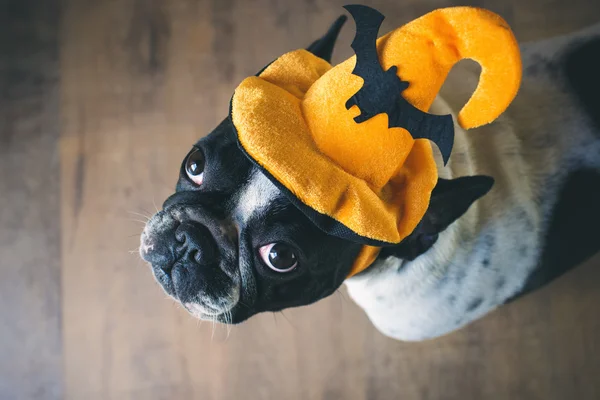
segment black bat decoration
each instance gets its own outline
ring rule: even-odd
[[[401,93],[409,86],[408,82],[402,81],[397,75],[397,67],[393,66],[385,72],[380,64],[376,46],[376,42],[380,26],[385,17],[378,11],[369,7],[361,5],[348,5],[343,7],[352,15],[356,25],[356,33],[351,46],[356,54],[356,64],[352,73],[364,79],[363,87],[346,102],[347,110],[356,104],[362,113],[353,119],[358,123],[363,122],[380,113],[386,113],[388,117],[388,127],[400,127],[405,129],[416,139],[423,138],[428,139],[435,143],[440,150],[445,165],[450,157],[454,140],[454,127],[451,115],[435,115],[424,112],[415,107],[403,98]]]

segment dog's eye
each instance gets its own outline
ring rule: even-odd
[[[259,251],[260,256],[265,265],[274,271],[282,273],[291,271],[297,267],[298,263],[297,257],[291,247],[283,243],[271,243],[260,248]]]
[[[202,185],[204,177],[205,159],[204,155],[200,149],[196,149],[189,155],[186,161],[185,168],[186,173],[188,177],[191,181],[197,185]]]

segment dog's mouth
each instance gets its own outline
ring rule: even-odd
[[[232,322],[233,311],[239,302],[239,297],[237,298],[233,298],[226,304],[222,304],[218,307],[208,305],[204,302],[191,302],[181,303],[184,308],[193,316],[199,319],[206,320],[210,320],[228,323]],[[239,291],[233,291],[235,296],[235,292],[239,293]]]
[[[204,289],[199,289],[195,296],[190,296],[185,290],[194,283],[185,281],[193,278],[185,278],[186,273],[184,264],[185,256],[183,256],[169,267],[160,267],[150,263],[151,269],[156,280],[167,295],[182,305],[184,309],[190,313],[193,317],[203,320],[208,320],[228,323],[232,323],[232,315],[234,310],[240,301],[240,286],[232,281],[224,287],[222,282],[219,289],[210,287],[217,282],[208,283]],[[170,273],[165,271],[165,269],[170,270]],[[216,291],[220,293],[213,293]]]
[[[179,209],[159,212],[149,221],[141,235],[140,257],[150,265],[155,279],[169,296],[181,304],[193,316],[201,319],[232,323],[232,313],[240,301],[241,291],[237,255],[233,248],[234,244],[223,234],[224,230],[216,222],[198,218],[188,218],[196,212]]]

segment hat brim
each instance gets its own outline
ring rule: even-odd
[[[236,130],[240,147],[246,154],[287,196],[303,213],[321,229],[330,234],[360,243],[375,246],[384,246],[396,244],[409,234],[423,217],[429,203],[429,198],[437,179],[437,173],[430,170],[435,167],[430,143],[424,140],[415,141],[406,160],[394,178],[383,188],[375,190],[366,181],[348,173],[317,148],[302,111],[302,100],[295,94],[260,77],[249,77],[239,85],[232,98],[230,117]]]

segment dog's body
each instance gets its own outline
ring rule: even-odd
[[[600,24],[579,33],[523,46],[524,76],[519,95],[503,116],[492,124],[466,132],[457,126],[453,153],[447,166],[438,168],[440,177],[445,178],[487,174],[496,180],[493,189],[446,229],[432,236],[431,243],[407,258],[384,251],[370,268],[346,281],[350,296],[364,309],[377,328],[386,335],[403,340],[420,340],[448,333],[480,317],[514,297],[545,284],[600,248],[600,241],[590,233],[580,230],[583,240],[569,242],[561,215],[573,216],[589,197],[600,198],[600,107],[593,90],[600,92],[600,79],[595,75],[600,69]],[[333,293],[344,280],[361,246],[320,232],[238,149],[232,128],[225,120],[213,133],[195,145],[206,157],[203,183],[194,185],[186,175],[184,160],[177,191],[147,225],[142,236],[141,256],[152,264],[154,274],[165,290],[196,316],[235,324],[259,312],[309,304]],[[479,76],[465,67],[454,70],[431,111],[437,114],[454,114],[463,106]],[[295,249],[300,265],[284,275],[272,272],[259,260],[263,246],[274,241],[288,243]],[[563,190],[581,170],[594,171],[572,190]],[[597,222],[600,216],[587,212],[586,216]],[[578,249],[568,247],[579,242]]]
[[[427,252],[410,263],[394,257],[379,260],[362,275],[346,280],[350,295],[367,313],[374,324],[386,335],[403,340],[419,340],[435,337],[456,329],[480,317],[522,291],[535,269],[551,268],[540,262],[549,237],[548,232],[562,188],[575,171],[585,169],[600,171],[600,108],[595,110],[595,120],[588,113],[574,78],[600,89],[600,79],[585,75],[585,71],[600,70],[600,24],[577,34],[522,46],[524,77],[519,94],[511,106],[499,120],[490,125],[466,132],[457,126],[455,147],[447,167],[439,167],[440,176],[446,178],[478,174],[489,175],[495,178],[494,188],[471,207],[468,212],[440,234],[438,242]],[[467,68],[460,68],[447,83],[432,111],[439,114],[456,113],[462,106],[478,76]],[[596,45],[588,43],[589,37],[596,37]],[[586,66],[571,63],[591,63]]]

